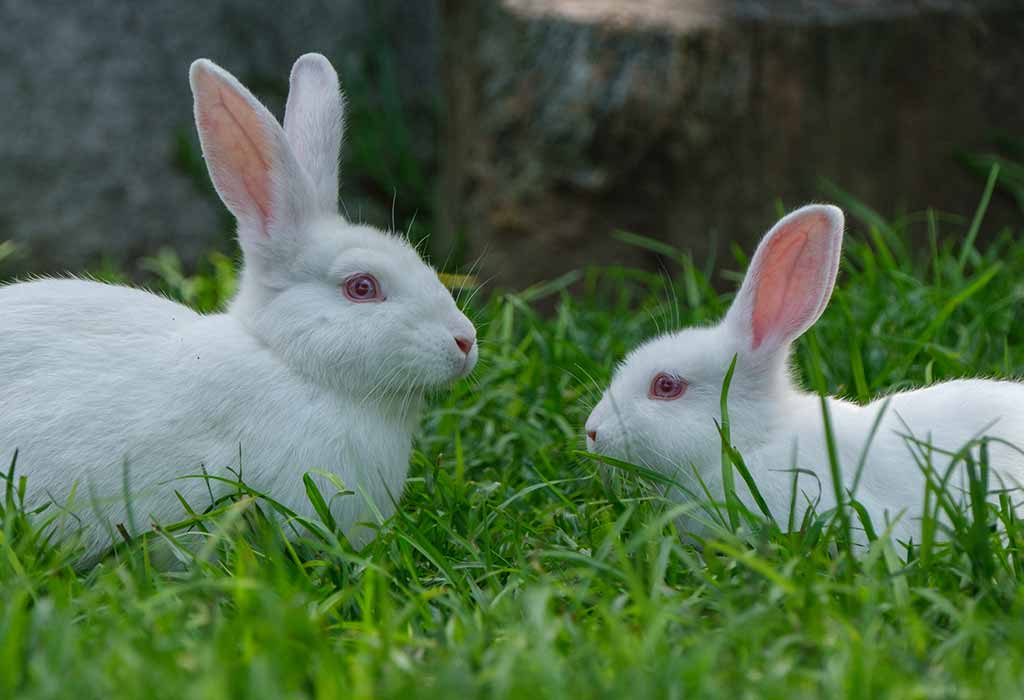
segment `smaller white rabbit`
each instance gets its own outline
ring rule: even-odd
[[[88,560],[110,545],[114,526],[147,530],[151,522],[170,524],[186,515],[174,491],[198,509],[231,486],[182,477],[207,472],[231,479],[230,468],[241,469],[244,482],[307,517],[315,515],[302,483],[303,472],[329,472],[355,493],[330,501],[335,520],[358,546],[374,533],[356,524],[389,515],[402,492],[423,393],[470,373],[477,359],[476,332],[434,272],[403,237],[346,221],[338,212],[338,165],[344,108],[335,71],[325,57],[307,53],[293,67],[283,127],[236,78],[206,59],[192,63],[190,78],[201,145],[216,191],[236,218],[244,262],[239,291],[226,313],[205,315],[141,290],[72,279],[34,281],[0,287],[0,461],[6,465],[18,448],[17,472],[27,476],[31,505],[53,500],[83,525]],[[319,473],[314,479],[328,499],[338,490]]]
[[[632,352],[616,371],[612,383],[586,422],[587,446],[591,451],[658,470],[685,487],[670,491],[674,500],[705,500],[701,479],[717,502],[724,498],[719,431],[721,389],[733,356],[737,360],[728,396],[731,437],[773,516],[784,529],[790,521],[798,525],[811,503],[819,514],[836,506],[820,398],[796,388],[788,367],[789,345],[817,320],[827,305],[839,266],[844,219],[840,208],[811,204],[782,218],[760,242],[742,286],[724,319],[715,326],[688,329],[651,340]],[[865,460],[854,497],[865,507],[878,533],[890,523],[896,541],[919,540],[925,490],[924,469],[931,444],[931,465],[941,476],[953,461],[952,455],[982,435],[1024,445],[1024,385],[1012,381],[957,380],[894,395],[862,406],[836,398],[827,399],[845,495],[852,486],[858,465]],[[1014,447],[995,441],[988,443],[993,488],[1017,489],[1024,476],[1024,458]],[[680,525],[692,535],[704,532],[712,516],[701,509]],[[739,473],[735,474],[736,493],[747,508],[756,513],[760,510]],[[966,484],[961,461],[949,485],[954,494]],[[850,517],[855,528],[860,524],[855,514]],[[797,478],[796,502],[791,496]]]

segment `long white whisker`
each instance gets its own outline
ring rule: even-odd
[[[373,383],[370,390],[363,398],[364,402],[369,400],[372,395],[376,392],[383,380],[383,376],[389,366],[390,360],[400,352],[400,348],[394,348],[379,364],[376,372],[371,381]],[[391,370],[392,373],[397,370]]]
[[[393,197],[391,213],[391,232],[397,232],[396,227],[396,216],[397,194],[397,188],[393,188]]]

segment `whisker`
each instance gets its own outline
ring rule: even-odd
[[[473,262],[465,272],[465,277],[472,277],[481,264],[483,259],[481,255]],[[464,286],[460,287],[460,293],[465,288],[465,284]]]
[[[396,216],[397,194],[397,188],[393,186],[393,196],[391,214],[391,231],[396,233]]]
[[[406,230],[405,236],[407,241],[411,241],[411,232],[415,224],[418,213],[418,209],[414,211]],[[425,242],[428,238],[424,237],[416,244],[417,248],[417,252],[419,253],[418,246]]]

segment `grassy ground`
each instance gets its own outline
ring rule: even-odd
[[[311,524],[293,546],[257,516],[269,504],[240,496],[233,507],[204,521],[220,557],[194,561],[183,571],[159,574],[148,565],[144,545],[125,546],[92,571],[76,572],[69,565],[75,552],[46,542],[18,509],[19,480],[8,481],[0,543],[0,698],[322,698],[831,697],[1016,697],[1024,686],[1024,528],[1010,518],[1008,538],[989,535],[985,525],[1004,513],[978,511],[957,521],[949,544],[910,552],[881,540],[857,560],[843,554],[841,530],[831,521],[804,535],[721,531],[701,552],[679,543],[665,504],[628,472],[607,486],[592,462],[579,454],[581,425],[616,361],[634,344],[660,329],[717,318],[727,305],[685,255],[669,252],[674,279],[623,269],[593,270],[515,295],[474,300],[470,305],[480,328],[482,359],[474,379],[435,399],[426,417],[399,515],[381,525],[378,540],[356,554],[325,527]],[[882,391],[958,376],[1014,376],[1024,367],[1024,244],[1005,231],[981,251],[972,242],[981,222],[928,214],[890,223],[857,203],[845,202],[851,219],[840,283],[823,320],[798,344],[796,360],[803,377],[819,377],[829,391],[864,401]],[[170,259],[152,263],[171,291],[201,308],[215,307],[231,283],[231,263],[219,257],[201,279],[182,277]],[[533,310],[539,299],[558,300],[555,313],[543,316]],[[907,242],[910,229],[929,232],[919,250]],[[720,266],[741,274],[743,256]]]

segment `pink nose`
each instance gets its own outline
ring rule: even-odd
[[[458,347],[464,354],[468,355],[471,351],[475,342],[475,338],[462,336],[455,336],[455,341]]]
[[[597,436],[597,435],[596,431],[592,430],[588,431],[587,430],[587,435],[591,441],[596,442]]]

